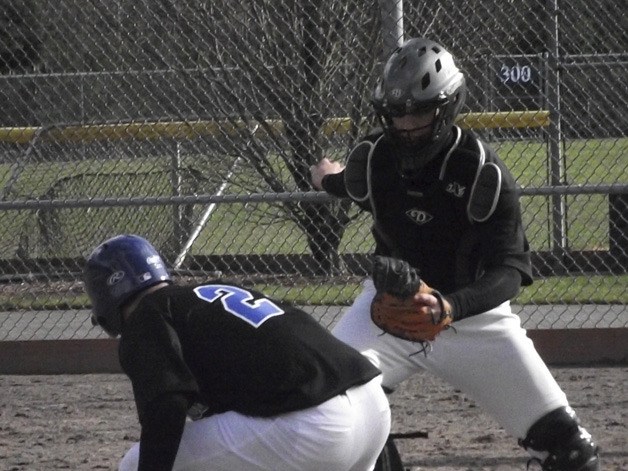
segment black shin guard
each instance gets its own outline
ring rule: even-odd
[[[543,471],[600,471],[598,448],[593,442],[588,432],[580,426],[574,411],[568,407],[562,407],[547,414],[530,427],[526,438],[518,442],[523,447],[534,457],[531,461],[536,461],[540,463]]]
[[[404,471],[404,467],[400,455],[392,437],[389,437],[375,464],[374,471]]]

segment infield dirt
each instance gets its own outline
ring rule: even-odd
[[[124,453],[140,436],[130,383],[122,374],[95,374],[90,375],[22,376],[0,376],[0,469],[8,471],[89,470],[113,470]],[[462,394],[434,377],[422,372],[401,385],[390,397],[393,413],[393,433],[426,432],[427,438],[400,439],[396,442],[408,469],[414,471],[521,471],[526,469],[527,454],[491,419]],[[583,423],[602,449],[604,471],[628,470],[628,434],[626,417],[628,409],[628,366],[590,367],[555,367],[551,369]]]

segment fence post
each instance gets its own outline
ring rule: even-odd
[[[403,23],[403,0],[379,0],[380,10],[380,15],[382,26],[382,36],[383,42],[382,61],[385,61],[392,51],[396,49],[404,40]]]
[[[565,182],[565,171],[561,146],[563,141],[562,131],[560,102],[561,98],[560,89],[560,50],[559,39],[558,0],[547,0],[550,20],[548,27],[550,34],[550,43],[547,58],[547,70],[546,93],[550,117],[550,121],[548,133],[548,154],[549,185],[554,186],[562,186]],[[551,197],[552,244],[551,249],[555,256],[561,257],[567,247],[566,231],[565,202],[564,195],[554,193]]]
[[[176,140],[174,144],[174,151],[171,156],[170,163],[170,180],[172,191],[172,196],[177,197],[183,194],[182,188],[183,182],[181,171],[182,167],[181,148],[180,140]],[[168,249],[172,251],[172,254],[178,254],[184,242],[183,219],[183,210],[184,206],[176,204],[172,206],[173,239],[172,244]]]

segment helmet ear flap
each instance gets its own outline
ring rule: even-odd
[[[465,103],[466,99],[467,92],[466,81],[464,77],[462,77],[462,82],[459,86],[452,98],[452,102],[454,109],[452,113],[452,120],[454,120],[460,112]]]
[[[122,321],[121,313],[119,313],[120,321],[117,326],[112,326],[107,317],[103,316],[98,316],[96,321],[99,326],[108,334],[113,337],[115,337],[120,334]],[[109,320],[111,317],[109,315]]]
[[[444,105],[437,108],[437,115],[435,118],[435,125],[433,133],[433,141],[437,141],[447,134],[452,127],[466,100],[466,82],[464,76],[461,75],[453,91]]]

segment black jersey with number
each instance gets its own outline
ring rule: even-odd
[[[420,270],[421,277],[431,286],[446,294],[461,289],[476,280],[487,267],[504,266],[516,268],[521,274],[523,285],[530,284],[532,280],[529,247],[523,229],[516,182],[505,165],[488,145],[479,142],[472,132],[455,128],[460,140],[443,150],[441,154],[426,164],[418,178],[410,181],[402,177],[395,164],[395,147],[384,137],[378,141],[371,159],[370,180],[371,199],[358,203],[375,216],[374,235],[376,243],[375,253],[404,259]],[[487,163],[491,162],[499,168],[501,175],[501,190],[494,212],[485,222],[470,221],[467,206],[478,168],[478,155],[481,151]],[[341,174],[327,176],[323,183],[326,190],[339,196],[348,196]],[[369,140],[375,141],[379,136],[374,135]]]
[[[204,285],[188,287],[170,285],[146,296],[124,324],[119,346],[120,365],[131,380],[140,420],[150,402],[164,393],[181,392],[208,407],[207,415],[227,411],[234,411],[253,416],[269,416],[314,406],[356,385],[365,383],[380,373],[365,357],[336,338],[307,313],[265,297],[260,293],[234,285],[213,282]]]

